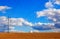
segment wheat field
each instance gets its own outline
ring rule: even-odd
[[[60,33],[0,33],[0,39],[60,39]]]

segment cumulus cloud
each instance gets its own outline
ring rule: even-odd
[[[45,5],[46,8],[52,8],[53,6],[51,2],[47,2]]]
[[[8,6],[0,6],[0,12],[6,13],[4,12],[7,10],[12,8]]]
[[[55,4],[60,5],[60,0],[49,0],[49,3],[50,1],[52,5]]]
[[[7,17],[3,16],[1,16],[0,19],[0,24],[4,24],[7,25],[8,23],[8,21]]]
[[[36,26],[32,26],[33,29],[40,30],[50,30],[55,28],[54,25],[54,23],[41,23],[39,22],[34,25]]]
[[[29,22],[23,18],[18,18],[17,21],[18,23],[16,24],[21,25],[32,26],[34,25],[30,22]]]
[[[33,24],[31,22],[29,22],[23,18],[8,18],[6,16],[0,16],[0,26],[4,26],[5,25],[5,26],[8,26],[7,28],[9,28],[9,31],[11,31],[11,32],[20,32],[20,31],[14,29],[14,26],[33,26]],[[8,29],[5,30],[5,32],[8,32]],[[22,31],[21,32],[22,32]]]
[[[37,16],[38,18],[43,16],[47,16],[47,18],[52,20],[54,22],[58,22],[60,20],[59,16],[60,18],[60,9],[57,9],[53,7],[54,8],[50,7],[52,8],[49,7],[48,8],[41,11],[39,11],[37,12]],[[48,2],[47,1],[46,6],[52,6],[53,4],[51,1],[50,3]]]
[[[0,24],[3,24],[13,26],[23,26],[24,25],[28,26],[32,26],[34,25],[30,22],[29,22],[23,18],[8,18],[4,16],[1,16],[0,19]]]
[[[60,5],[60,0],[55,0],[55,2],[54,3],[58,5]]]
[[[46,25],[54,25],[54,23],[44,23],[38,22],[33,25],[37,26]]]
[[[59,16],[60,18],[60,9],[45,9],[45,10],[37,12],[37,17],[45,16],[49,17],[47,18],[50,19],[54,21],[55,22],[60,20]],[[43,12],[43,13],[42,14],[42,12]]]
[[[59,31],[60,29],[57,28],[60,28],[60,25],[59,24],[60,24],[60,9],[56,9],[56,8],[54,8],[54,3],[56,3],[56,4],[60,4],[60,0],[54,0],[54,2],[53,1],[50,1],[46,3],[45,6],[47,9],[44,9],[45,10],[39,11],[37,12],[37,18],[44,17],[45,16],[47,17],[48,20],[52,21],[53,24],[49,24],[47,23],[47,24],[41,24],[41,23],[37,23],[37,25],[42,25],[42,27],[43,29],[52,29],[53,30],[56,29],[56,31]],[[37,28],[35,27],[37,29],[39,28],[40,29],[39,27]],[[44,28],[44,26],[47,28]],[[45,25],[46,25],[46,26]]]
[[[54,25],[53,23],[44,23],[38,22],[34,24],[30,22],[29,22],[23,18],[8,18],[4,16],[1,16],[0,19],[0,26],[1,24],[9,26],[9,31],[13,31],[14,30],[16,32],[14,29],[14,26],[31,26],[32,29],[34,27],[35,30],[37,26],[37,30],[40,29],[45,30],[43,29],[47,30],[47,28],[51,29],[49,28],[54,28],[53,24]],[[35,32],[39,32],[37,31],[32,31]]]
[[[9,25],[13,25],[14,26],[15,25],[16,27],[17,23],[17,19],[15,18],[8,18]]]

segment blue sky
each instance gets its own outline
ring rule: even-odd
[[[1,12],[0,16],[3,15],[11,17],[17,17],[15,18],[22,17],[28,20],[28,21],[32,21],[33,22],[38,21],[36,18],[36,12],[46,8],[44,6],[44,4],[48,1],[46,0],[0,0],[0,5],[5,6],[5,5],[8,6],[12,7],[12,9],[7,11],[6,14],[2,14]],[[4,3],[3,4],[3,2],[4,2]]]
[[[34,24],[40,22],[45,23],[50,22],[47,18],[46,20],[47,17],[46,16],[44,17],[37,18],[37,12],[40,11],[41,11],[48,8],[45,7],[46,2],[50,1],[48,0],[0,0],[0,6],[6,6],[11,7],[11,9],[4,11],[7,13],[2,13],[0,10],[0,16],[5,16],[11,18],[23,18],[29,22],[32,22]],[[18,26],[15,26],[15,29],[19,31],[20,30],[22,30],[26,32],[29,32],[31,27],[29,26],[23,25],[22,27]],[[54,3],[54,8],[60,9],[58,8],[60,8],[58,4],[57,6],[58,3],[56,3],[55,5]],[[42,26],[40,29],[42,30]],[[35,28],[31,29],[34,30],[34,29]],[[47,29],[49,29],[48,27]],[[20,28],[19,29],[19,27],[20,27]]]

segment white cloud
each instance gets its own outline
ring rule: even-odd
[[[39,27],[39,25],[43,27],[44,28],[48,28],[49,27],[53,30],[55,31],[55,29],[58,33],[60,29],[56,28],[55,25],[56,23],[60,23],[60,9],[58,9],[54,8],[54,4],[52,3],[60,4],[60,0],[55,0],[54,2],[50,1],[45,4],[45,7],[48,8],[41,11],[38,11],[37,14],[37,18],[39,18],[43,16],[47,16],[47,19],[52,21],[52,24],[50,23],[51,24],[47,23],[39,23],[41,22],[37,23],[35,24],[38,25]]]
[[[55,22],[59,20],[60,14],[60,9],[56,9],[52,8],[54,9],[46,9],[42,11],[38,11],[37,13],[37,17],[45,16],[49,17],[47,18],[50,19],[54,21]],[[42,12],[44,13],[41,13]]]
[[[38,26],[43,25],[54,25],[54,23],[44,23],[38,22],[34,24]]]
[[[18,20],[18,25],[23,25],[32,26],[34,25],[30,22],[29,22],[23,18],[18,18],[17,22]]]
[[[7,10],[12,8],[8,6],[0,6],[0,11],[4,13],[5,13],[6,9]]]
[[[23,23],[28,26],[32,26],[34,25],[30,22],[26,21]]]
[[[14,26],[32,26],[34,25],[30,22],[29,22],[23,18],[8,18],[5,16],[0,16],[0,26],[4,26],[5,25],[9,26],[9,31],[12,32],[23,32],[21,31],[16,30],[15,31]],[[4,31],[7,32],[7,30]]]
[[[13,25],[14,26],[15,25],[16,27],[17,23],[17,19],[15,18],[9,18],[9,22],[8,20],[9,24],[9,25]]]
[[[3,16],[1,16],[0,19],[0,24],[4,24],[7,25],[8,23],[8,21],[7,17]]]
[[[34,24],[34,26],[38,26],[47,25],[54,25],[54,23],[44,23],[38,22]]]
[[[36,22],[38,23],[35,23],[35,26],[40,26],[44,24],[40,22]]]
[[[44,12],[40,11],[37,12],[37,16],[39,19],[40,16],[44,16]]]
[[[54,12],[58,12],[59,15],[59,12],[57,11],[60,11],[59,9],[57,10],[53,8],[49,8],[51,9],[45,9],[41,11],[38,11],[37,13],[37,17],[45,16],[50,15],[48,16],[53,16],[57,13]]]
[[[51,2],[47,2],[45,5],[46,8],[53,8],[53,4]]]
[[[0,24],[3,24],[13,26],[23,26],[24,25],[28,26],[32,26],[34,25],[30,22],[29,22],[23,18],[8,18],[4,16],[1,16],[0,19]]]
[[[8,18],[4,16],[1,16],[0,19],[0,24],[9,25],[9,29],[12,30],[14,30],[14,26],[43,26],[41,27],[46,28],[51,27],[52,28],[54,24],[52,23],[44,23],[38,22],[34,24],[30,22],[29,22],[23,18],[9,18],[9,24],[8,23]],[[37,32],[39,31],[35,31],[33,32]]]
[[[55,0],[55,2],[54,3],[58,5],[60,5],[60,0]]]
[[[17,24],[18,26],[22,26],[24,21],[24,19],[22,18],[17,18]]]
[[[23,18],[9,18],[9,24],[8,22],[8,18],[4,16],[1,16],[0,19],[0,24],[9,25],[9,29],[11,30],[8,31],[15,32],[21,32],[19,31],[14,30],[14,26],[41,26],[44,28],[48,28],[48,26],[46,26],[45,27],[42,25],[49,25],[49,24],[52,25],[54,24],[52,23],[44,23],[38,22],[34,24],[30,22],[29,22]],[[34,30],[33,32],[40,32],[38,30],[36,31]],[[52,26],[49,26],[49,28],[50,27]]]
[[[38,26],[45,28],[51,28],[51,29],[55,28],[54,25],[56,24],[52,23],[44,23],[39,22],[35,23],[35,26],[39,27]]]

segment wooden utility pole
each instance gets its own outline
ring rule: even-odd
[[[8,19],[8,32],[7,30],[8,34],[10,29],[9,28],[10,24],[9,15],[7,19]]]

